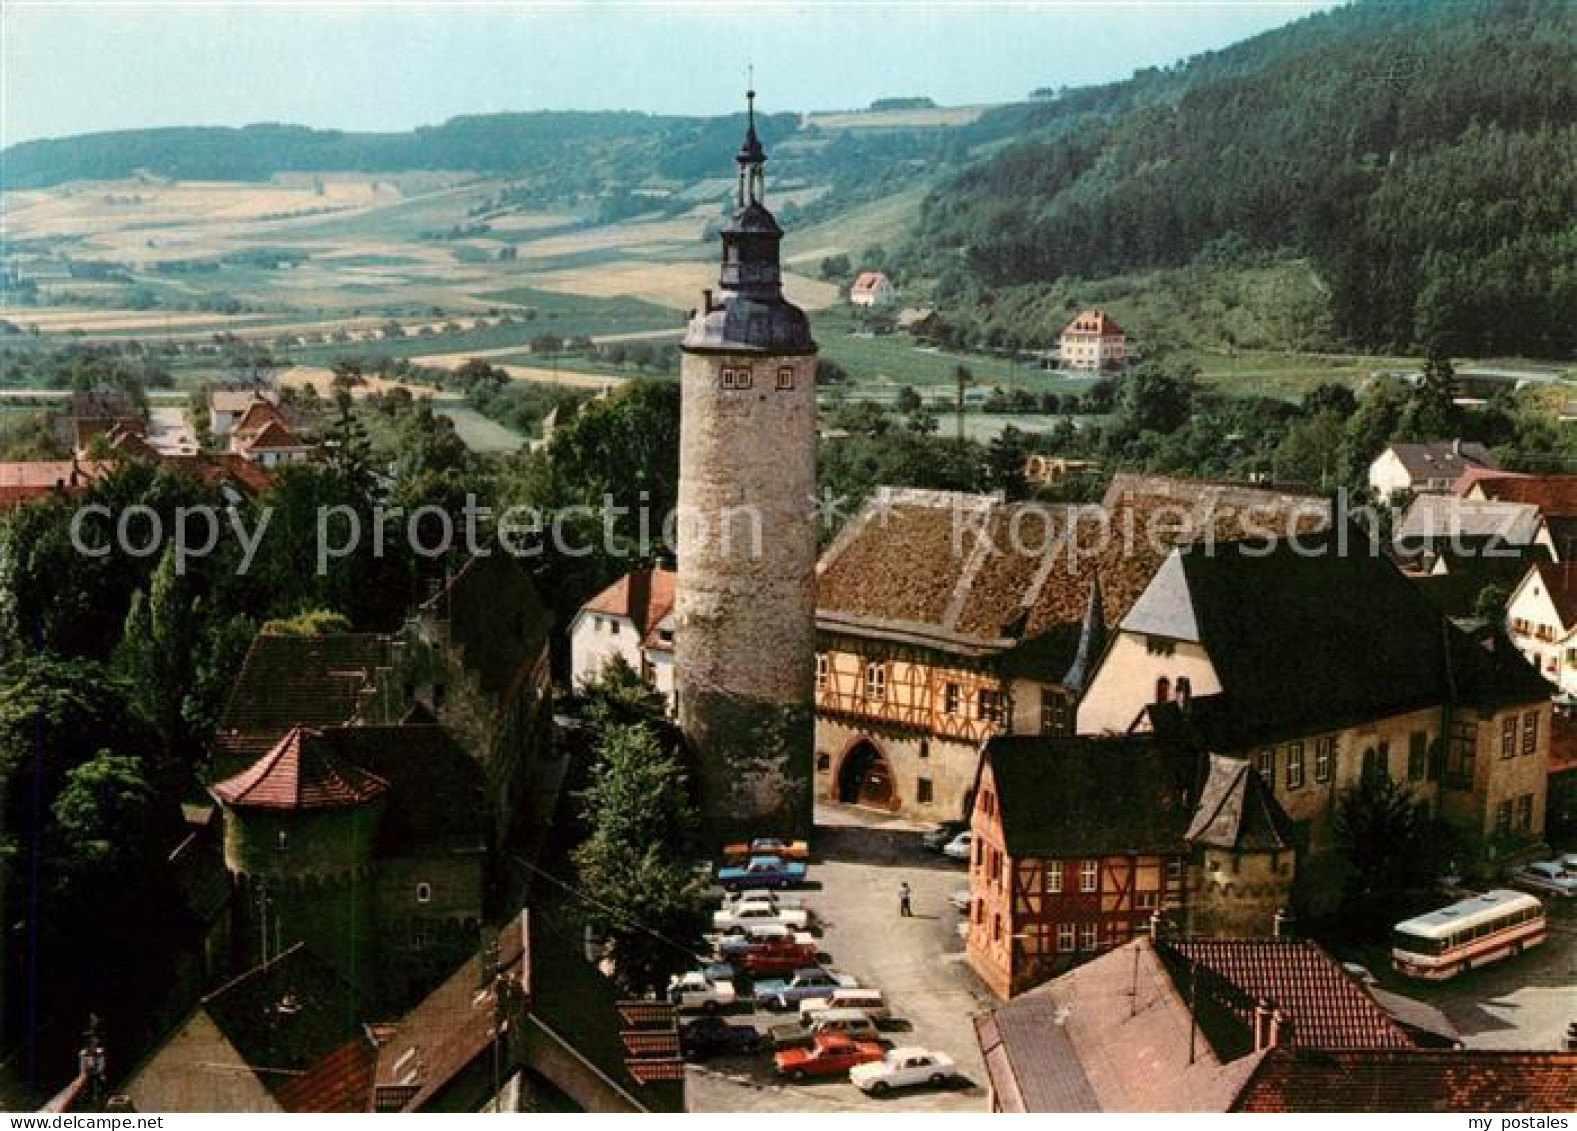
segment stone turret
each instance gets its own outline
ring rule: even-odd
[[[811,823],[815,630],[816,348],[806,315],[783,296],[780,260],[781,229],[764,202],[766,153],[757,134],[752,90],[747,131],[739,153],[735,212],[721,230],[722,254],[718,289],[705,291],[683,341],[675,659],[678,721],[699,757],[702,814],[712,834],[723,837],[767,832],[806,835]]]

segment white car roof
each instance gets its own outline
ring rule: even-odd
[[[888,1054],[889,1058],[907,1058],[917,1056],[929,1057],[933,1055],[930,1051],[922,1047],[910,1046],[908,1047],[896,1047],[890,1050]]]

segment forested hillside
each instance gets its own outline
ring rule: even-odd
[[[1048,284],[1060,278],[1110,275],[1140,267],[1246,263],[1289,254],[1311,259],[1329,289],[1336,336],[1362,347],[1565,356],[1577,340],[1577,6],[1563,2],[1365,2],[1317,16],[1169,69],[1141,72],[1128,82],[1051,95],[1023,117],[1019,140],[932,192],[905,257],[910,273],[938,277],[943,295],[986,321],[1000,289]]]

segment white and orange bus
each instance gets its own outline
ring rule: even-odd
[[[1517,953],[1543,942],[1548,932],[1543,906],[1536,896],[1499,888],[1397,924],[1393,930],[1392,967],[1410,977],[1440,980]]]

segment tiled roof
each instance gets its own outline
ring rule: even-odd
[[[107,473],[114,466],[112,461],[64,461],[49,461],[0,462],[0,508],[18,504],[51,495],[57,491],[69,493],[82,490],[91,482]]]
[[[1063,333],[1091,333],[1105,336],[1122,335],[1123,331],[1108,314],[1101,310],[1092,308],[1080,312],[1065,328]]]
[[[316,809],[354,806],[369,802],[387,791],[388,781],[341,759],[319,731],[298,726],[291,729],[270,752],[242,772],[210,787],[216,797],[233,808]]]
[[[272,450],[291,449],[304,446],[299,438],[280,420],[270,420],[255,431],[237,436],[248,450]]]
[[[1093,583],[1099,578],[1104,622],[1115,624],[1147,585],[1170,545],[1205,536],[1221,539],[1243,536],[1248,520],[1263,524],[1285,517],[1300,529],[1327,523],[1330,506],[1322,500],[1241,485],[1118,476],[1100,508],[1004,502],[991,496],[884,488],[852,518],[818,563],[818,616],[824,630],[904,635],[937,648],[977,655],[1029,648],[1041,679],[1059,680],[1073,663]]]
[[[1563,1113],[1577,1110],[1577,1052],[1474,1050],[1342,1050],[1276,1049],[1264,1058],[1232,1109],[1247,1112],[1442,1112]]]
[[[1193,755],[1165,749],[1145,738],[993,737],[982,756],[994,779],[1005,848],[1011,857],[1048,858],[1136,853],[1178,853],[1186,850],[1185,834],[1194,810],[1191,795],[1198,760]]]
[[[1205,970],[1241,993],[1244,1012],[1235,1019],[1246,1028],[1252,1027],[1252,1004],[1261,1000],[1284,1014],[1278,1043],[1302,1048],[1410,1048],[1414,1043],[1385,1010],[1314,942],[1288,939],[1211,939],[1168,940],[1161,947],[1181,991],[1185,992],[1192,969]],[[1169,960],[1173,952],[1182,962]]]
[[[637,634],[648,647],[663,646],[656,638],[659,625],[672,613],[675,601],[677,573],[662,569],[632,571],[600,592],[583,606],[583,611],[629,619],[634,624]]]
[[[1068,1111],[1143,1112],[1226,1111],[1260,1061],[1257,1053],[1227,1063],[1218,1057],[1207,1040],[1196,1039],[1187,1001],[1178,991],[1147,937],[1100,956],[974,1021],[993,1091],[1005,1111],[1057,1112]]]
[[[1495,468],[1471,466],[1464,470],[1454,483],[1452,489],[1453,494],[1459,497],[1465,497],[1477,483],[1490,479],[1511,479],[1528,477],[1521,473],[1511,472]]]
[[[391,666],[391,641],[379,634],[344,633],[309,636],[261,633],[253,641],[234,684],[215,735],[222,774],[249,764],[295,725],[323,727],[348,722],[357,715],[364,695],[370,692],[379,670]]]
[[[1450,495],[1419,494],[1408,506],[1395,533],[1396,540],[1403,542],[1435,542],[1464,539],[1490,541],[1512,546],[1530,544],[1538,534],[1541,518],[1538,508],[1532,505],[1497,501],[1465,499]]]
[[[492,1045],[496,998],[481,953],[469,960],[402,1019],[379,1049],[375,1074],[375,1105],[379,1111],[419,1111]],[[523,991],[529,992],[528,947],[524,914],[513,919],[498,936],[497,964],[500,971],[515,979]]]
[[[1389,448],[1413,480],[1427,480],[1448,479],[1454,482],[1467,470],[1474,467],[1492,469],[1498,465],[1484,444],[1472,441],[1441,441],[1428,443],[1392,443]]]
[[[254,398],[233,426],[232,433],[239,439],[245,439],[264,430],[270,424],[285,424],[285,419],[280,410],[273,402],[259,398]]]
[[[1488,498],[1502,501],[1534,504],[1547,517],[1577,515],[1577,475],[1545,476],[1513,476],[1487,477],[1477,481],[1477,488]]]
[[[409,855],[424,849],[466,849],[484,847],[490,823],[481,763],[467,754],[450,732],[436,724],[404,723],[391,725],[327,727],[318,732],[317,743],[341,763],[387,783],[384,810],[378,824],[375,852],[382,856]]]
[[[860,273],[852,285],[851,292],[855,294],[867,293],[873,290],[883,282],[888,281],[885,273],[874,271],[866,271]]]
[[[273,402],[273,395],[259,388],[242,388],[238,389],[216,388],[210,391],[210,405],[214,411],[228,413],[244,413],[254,403],[261,400]]]
[[[291,1078],[278,1088],[275,1094],[280,1106],[290,1113],[356,1113],[369,1111],[378,1048],[362,1032],[326,1055],[303,1074]]]

